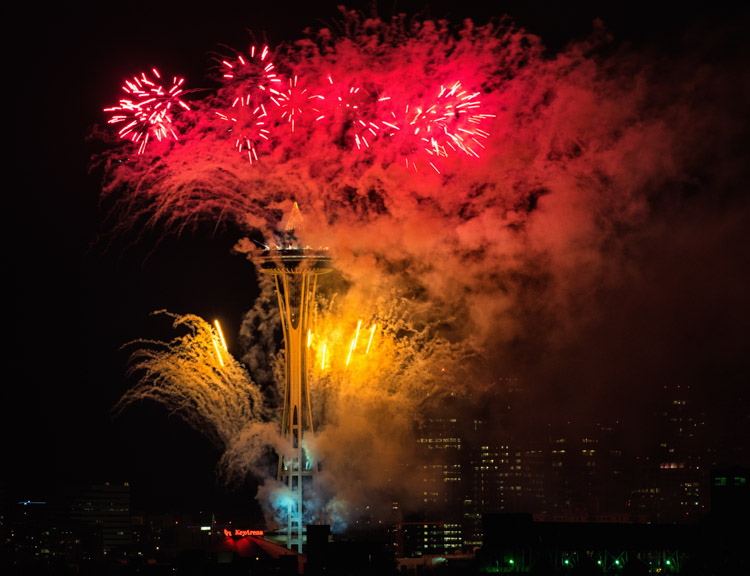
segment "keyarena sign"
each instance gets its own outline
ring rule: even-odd
[[[264,535],[264,531],[262,530],[235,529],[233,531],[225,528],[224,531],[224,535],[227,537],[239,537],[254,536],[258,536],[262,537]]]

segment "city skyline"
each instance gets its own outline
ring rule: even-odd
[[[242,235],[230,227],[214,232],[209,225],[177,238],[150,231],[131,248],[132,234],[119,238],[106,253],[95,237],[105,226],[96,207],[99,183],[95,173],[86,176],[87,156],[102,145],[85,139],[94,123],[104,123],[98,111],[110,101],[124,73],[117,70],[132,58],[171,60],[193,71],[197,87],[207,55],[220,42],[236,41],[232,47],[241,50],[249,42],[242,29],[220,36],[226,29],[216,15],[199,42],[176,33],[146,41],[146,31],[138,32],[150,52],[129,54],[124,33],[105,42],[105,28],[74,23],[71,29],[80,33],[71,50],[82,68],[53,52],[55,41],[66,42],[67,33],[50,20],[38,61],[51,63],[51,70],[31,79],[37,90],[25,103],[21,117],[35,129],[18,135],[26,150],[18,160],[33,193],[23,198],[20,212],[30,231],[18,257],[15,357],[21,359],[31,381],[17,384],[5,405],[9,429],[5,439],[15,470],[9,482],[11,488],[44,491],[51,480],[129,480],[125,476],[162,478],[149,498],[172,498],[176,503],[200,492],[208,503],[224,492],[215,482],[216,449],[198,433],[169,417],[162,408],[144,406],[115,420],[109,411],[129,385],[124,375],[128,356],[119,347],[136,338],[170,338],[170,331],[148,314],[160,309],[221,319],[233,354],[243,355],[238,335],[242,315],[252,308],[258,289],[251,263],[230,251]],[[581,324],[575,339],[551,350],[524,346],[522,341],[509,341],[503,355],[517,355],[522,361],[491,364],[484,387],[505,376],[519,377],[527,390],[543,389],[546,393],[531,392],[521,420],[533,430],[551,419],[588,423],[596,413],[611,419],[619,414],[636,431],[643,394],[656,384],[696,386],[698,398],[710,409],[713,427],[729,417],[736,427],[721,428],[730,442],[747,429],[747,396],[742,396],[748,365],[743,357],[743,331],[747,318],[747,198],[741,182],[748,172],[739,162],[746,148],[699,155],[698,160],[721,158],[727,165],[696,170],[691,176],[723,186],[720,199],[706,193],[699,181],[686,184],[667,200],[672,206],[652,202],[653,220],[624,247],[633,254],[637,286],[616,283],[592,294],[604,316]],[[626,28],[639,20],[612,13],[612,22],[603,21],[620,43],[664,41],[663,54],[682,48],[677,38],[694,30],[712,40],[723,28],[714,21],[701,27],[702,14],[675,20],[663,15],[654,16],[662,25],[671,22],[670,43],[659,37],[654,25]],[[737,112],[735,96],[728,94],[731,72],[748,79],[741,63],[748,46],[720,44],[716,55],[693,35],[690,54],[678,53],[676,60],[686,67],[695,60],[709,67],[727,84],[716,85],[717,98],[727,98],[728,111]],[[567,41],[586,36],[593,28],[593,7],[585,6],[570,33],[544,38],[551,24],[543,18],[538,31],[530,14],[515,16],[544,42],[561,49]],[[277,43],[296,40],[302,27],[319,25],[309,13],[289,22],[269,13],[266,27]],[[736,118],[713,118],[717,146],[737,146]],[[55,129],[59,123],[67,136],[61,146],[35,134]],[[40,163],[26,156],[33,143],[42,146],[42,176],[31,170]],[[67,74],[84,81],[85,95],[71,89]],[[47,104],[50,86],[65,104]],[[540,335],[555,325],[534,324]],[[44,111],[39,117],[31,113],[36,104]],[[501,371],[505,367],[518,369],[512,375]],[[543,351],[543,363],[532,356]],[[485,14],[476,9],[478,24]],[[252,22],[244,24],[260,34]]]

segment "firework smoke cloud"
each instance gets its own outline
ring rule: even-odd
[[[323,281],[309,346],[317,433],[311,446],[322,463],[329,510],[339,519],[371,504],[408,496],[414,488],[404,467],[414,449],[414,425],[429,402],[452,395],[479,402],[497,390],[497,376],[520,376],[527,389],[524,427],[548,421],[558,413],[586,416],[593,406],[618,406],[624,419],[638,388],[654,386],[648,352],[656,346],[672,359],[675,377],[698,367],[677,359],[678,325],[661,333],[647,329],[649,312],[677,309],[659,282],[669,278],[693,278],[680,286],[693,295],[707,283],[682,268],[671,267],[672,255],[686,253],[708,262],[713,248],[747,239],[748,206],[737,180],[743,168],[721,150],[738,146],[743,132],[726,117],[745,115],[747,84],[737,89],[734,58],[718,59],[713,66],[694,67],[695,49],[677,60],[616,46],[600,24],[589,38],[550,55],[540,40],[505,21],[481,25],[401,18],[384,21],[344,10],[339,32],[321,28],[289,46],[250,48],[217,61],[219,88],[201,100],[193,99],[173,122],[181,137],[144,150],[126,141],[106,153],[104,194],[113,199],[122,229],[146,224],[176,231],[203,221],[225,222],[247,236],[236,245],[254,263],[263,251],[251,237],[271,243],[281,217],[296,200],[305,216],[304,244],[329,249],[338,271]],[[231,378],[236,391],[254,399],[252,407],[179,402],[180,413],[227,447],[225,465],[241,473],[253,472],[257,445],[275,442],[264,430],[244,427],[263,420],[253,383],[240,373]],[[279,327],[274,298],[260,298],[244,325],[245,365],[273,403],[283,382],[277,350]],[[131,391],[125,399],[184,395],[182,390],[165,391],[156,384]],[[150,355],[135,364],[152,375],[170,370],[167,357]],[[702,341],[694,351],[709,367],[719,351]],[[229,386],[213,376],[196,376],[220,396]],[[618,354],[620,338],[639,341],[627,359]],[[732,206],[735,216],[725,221],[715,208],[717,201]],[[741,313],[748,307],[730,286],[726,295]],[[731,325],[728,313],[716,310],[716,328]],[[723,261],[731,269],[743,259],[731,250]],[[159,374],[158,384],[184,385]]]

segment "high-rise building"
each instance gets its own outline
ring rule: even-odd
[[[484,514],[506,512],[515,492],[516,488],[521,489],[519,481],[521,470],[516,451],[509,446],[507,439],[495,437],[488,429],[488,421],[478,418],[473,418],[467,437],[468,458],[465,463],[466,467],[462,525],[465,546],[480,546],[482,539],[482,518]]]
[[[422,485],[422,507],[425,511],[426,517],[433,519],[448,517],[457,518],[459,514],[463,488],[463,449],[459,419],[450,416],[433,414],[425,419],[419,429],[418,443],[421,450],[420,460]]]
[[[110,555],[130,550],[132,530],[131,523],[131,496],[129,482],[122,483],[106,482],[102,484],[92,485],[80,496],[74,500],[70,516],[73,521],[95,528],[100,535],[103,554]]]
[[[568,424],[550,431],[549,435],[544,477],[545,510],[543,516],[549,520],[572,521],[604,521],[623,520],[627,512],[627,490],[624,483],[623,456],[619,440],[619,424],[615,422],[610,424],[591,424],[579,429]]]
[[[708,450],[705,444],[705,415],[694,398],[694,391],[688,386],[674,384],[664,386],[655,416],[655,447],[647,457],[640,457],[636,483],[631,494],[632,505],[638,516],[654,522],[688,522],[696,520],[708,513],[708,489],[710,469]]]
[[[545,514],[547,510],[547,497],[544,490],[545,466],[545,448],[539,445],[527,445],[520,448],[520,457],[522,464],[520,483],[521,487],[521,492],[514,507],[510,508],[508,512]]]
[[[394,553],[397,558],[411,558],[424,556],[441,555],[460,549],[462,545],[461,530],[460,525],[456,523],[438,521],[436,522],[419,522],[399,523],[395,526],[394,535]]]

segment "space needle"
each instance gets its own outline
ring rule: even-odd
[[[303,225],[302,215],[296,201],[274,246],[268,246],[261,256],[261,272],[274,277],[282,321],[285,350],[285,390],[280,433],[292,450],[279,456],[277,479],[288,488],[286,526],[281,527],[281,531],[286,540],[286,547],[302,552],[304,537],[303,516],[305,512],[305,493],[310,489],[319,469],[317,460],[305,447],[305,437],[314,433],[308,379],[308,340],[318,276],[332,271],[330,257],[326,249],[315,249],[303,245],[298,235]]]

